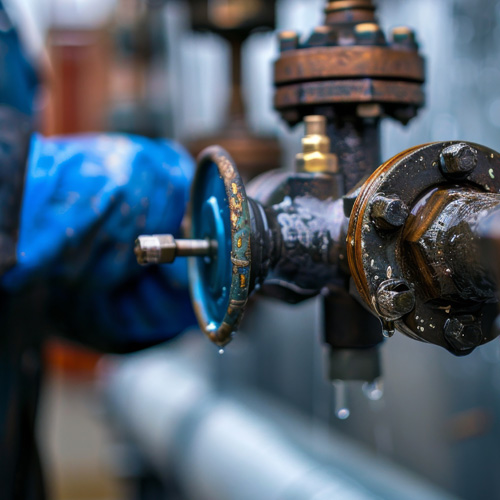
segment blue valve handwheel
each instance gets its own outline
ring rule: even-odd
[[[251,238],[249,205],[244,186],[237,168],[229,154],[219,146],[213,146],[204,150],[200,155],[193,185],[191,200],[191,237],[195,239],[207,239],[217,242],[217,248],[210,257],[196,257],[190,259],[189,267],[190,289],[195,312],[202,331],[217,345],[224,346],[229,342],[241,319],[249,295],[251,260],[250,238]]]

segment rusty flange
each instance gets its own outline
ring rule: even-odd
[[[287,85],[276,89],[274,104],[277,110],[283,111],[283,117],[287,117],[286,109],[306,106],[311,107],[320,105],[360,103],[375,103],[393,105],[421,107],[426,100],[420,83],[379,80],[368,78],[363,79],[318,81]]]
[[[298,34],[288,31],[280,34],[280,57],[275,64],[275,80],[276,90],[274,102],[275,107],[286,121],[293,125],[317,106],[375,103],[381,106],[380,114],[384,113],[405,122],[415,115],[418,108],[424,105],[424,95],[422,85],[425,79],[424,59],[419,55],[414,31],[405,27],[394,28],[389,41],[375,20],[373,3],[369,0],[336,0],[329,3],[326,9],[326,24],[317,27],[307,39],[300,40]],[[404,108],[406,113],[399,113],[398,108]]]
[[[377,169],[364,185],[353,207],[347,238],[347,253],[350,270],[360,296],[385,324],[388,331],[395,328],[411,337],[442,346],[456,354],[465,354],[471,351],[473,346],[456,347],[451,330],[459,335],[465,328],[477,334],[477,325],[472,319],[481,317],[484,302],[471,296],[470,300],[448,301],[446,292],[440,300],[437,293],[430,298],[425,279],[424,261],[413,258],[417,244],[438,245],[439,224],[445,225],[438,218],[434,230],[421,214],[431,213],[432,206],[425,212],[420,208],[434,191],[439,193],[439,188],[445,188],[443,199],[453,200],[464,192],[461,214],[469,214],[469,197],[483,197],[485,210],[500,202],[499,198],[488,193],[500,193],[500,154],[477,144],[446,142],[415,147],[396,156]],[[418,229],[424,226],[432,228],[428,242],[418,241]],[[482,336],[470,340],[477,345],[488,342],[495,336],[495,332],[487,332]],[[462,251],[451,241],[455,248],[443,247],[442,252]],[[459,319],[462,328],[453,330],[452,320]],[[435,217],[442,207],[436,204],[430,217]],[[451,274],[450,266],[443,266],[442,274]],[[442,250],[430,248],[435,256]]]
[[[309,48],[308,50],[298,50],[284,51],[275,64],[275,85],[281,85],[304,81],[347,78],[364,78],[399,79],[413,81],[422,83],[425,79],[425,71],[423,58],[417,54],[407,50],[376,46],[334,46],[328,47]]]

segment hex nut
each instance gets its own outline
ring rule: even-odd
[[[370,217],[378,228],[384,230],[391,230],[399,228],[403,226],[409,216],[409,212],[408,208],[404,202],[398,198],[394,197],[386,197],[378,194],[372,202],[371,206]]]
[[[138,262],[141,265],[166,263],[170,263],[174,261],[176,256],[176,245],[175,238],[171,235],[142,235],[136,238],[134,252]]]
[[[457,143],[444,148],[440,156],[440,164],[442,172],[446,177],[453,178],[463,178],[470,174],[476,167],[478,160],[477,156],[478,154],[477,150],[468,144],[464,143]]]
[[[386,39],[384,33],[378,24],[374,23],[360,23],[355,26],[354,31],[357,43],[361,45],[386,45]]]
[[[312,33],[307,41],[307,47],[320,47],[332,45],[336,44],[338,39],[337,34],[330,26],[322,25],[314,28]]]
[[[444,334],[447,341],[458,351],[468,351],[480,345],[483,339],[482,329],[479,322],[475,321],[472,316],[450,318],[446,323],[444,329]]]
[[[278,34],[278,41],[280,49],[280,52],[283,52],[297,49],[299,44],[299,36],[297,32],[293,31],[283,31]]]
[[[410,27],[403,26],[393,28],[391,36],[393,44],[399,47],[403,47],[415,50],[418,48],[415,32]]]
[[[394,321],[399,319],[413,310],[415,306],[415,296],[414,292],[405,280],[397,279],[392,279],[382,282],[377,291],[377,304],[378,310],[382,317],[387,320]]]

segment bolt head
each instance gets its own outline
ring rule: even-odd
[[[483,339],[482,329],[480,323],[476,321],[472,316],[450,318],[446,323],[444,329],[445,338],[456,351],[468,351],[480,345]]]
[[[392,37],[391,35],[392,40],[395,45],[413,49],[417,48],[416,36],[414,31],[408,27],[404,26],[400,26],[402,27],[397,27],[392,30]]]
[[[371,207],[370,215],[375,224],[379,229],[386,230],[392,230],[402,227],[408,218],[409,212],[408,208],[404,202],[398,198],[392,197],[391,198],[380,195],[373,200]]]
[[[357,43],[361,45],[385,45],[386,41],[384,33],[378,24],[374,23],[362,23],[355,26],[354,31]]]
[[[477,156],[478,154],[477,150],[468,144],[464,143],[457,143],[444,148],[440,156],[440,161],[441,169],[444,175],[449,178],[463,178],[470,174],[476,168],[478,160]]]
[[[299,40],[299,36],[297,32],[293,31],[283,31],[278,34],[278,40],[281,53],[282,52],[298,49]]]
[[[172,263],[175,259],[176,245],[174,237],[171,235],[142,235],[137,238],[135,242],[134,252],[136,256],[138,263],[142,265],[165,263]]]
[[[330,26],[322,25],[314,28],[313,32],[307,41],[306,45],[309,47],[320,47],[324,46],[335,45],[338,39],[337,34]]]
[[[391,279],[383,282],[379,287],[377,291],[377,303],[378,311],[384,319],[391,321],[397,320],[412,311],[415,306],[415,296],[414,292],[405,280],[397,279]]]

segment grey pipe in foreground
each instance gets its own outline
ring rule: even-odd
[[[101,379],[111,416],[163,477],[174,477],[188,500],[362,500],[373,499],[396,500],[444,500],[452,498],[392,464],[358,447],[352,442],[317,423],[304,420],[287,410],[255,393],[219,394],[211,381],[209,370],[199,364],[207,357],[199,350],[204,348],[204,339],[195,340],[188,337],[179,342],[107,363]]]

